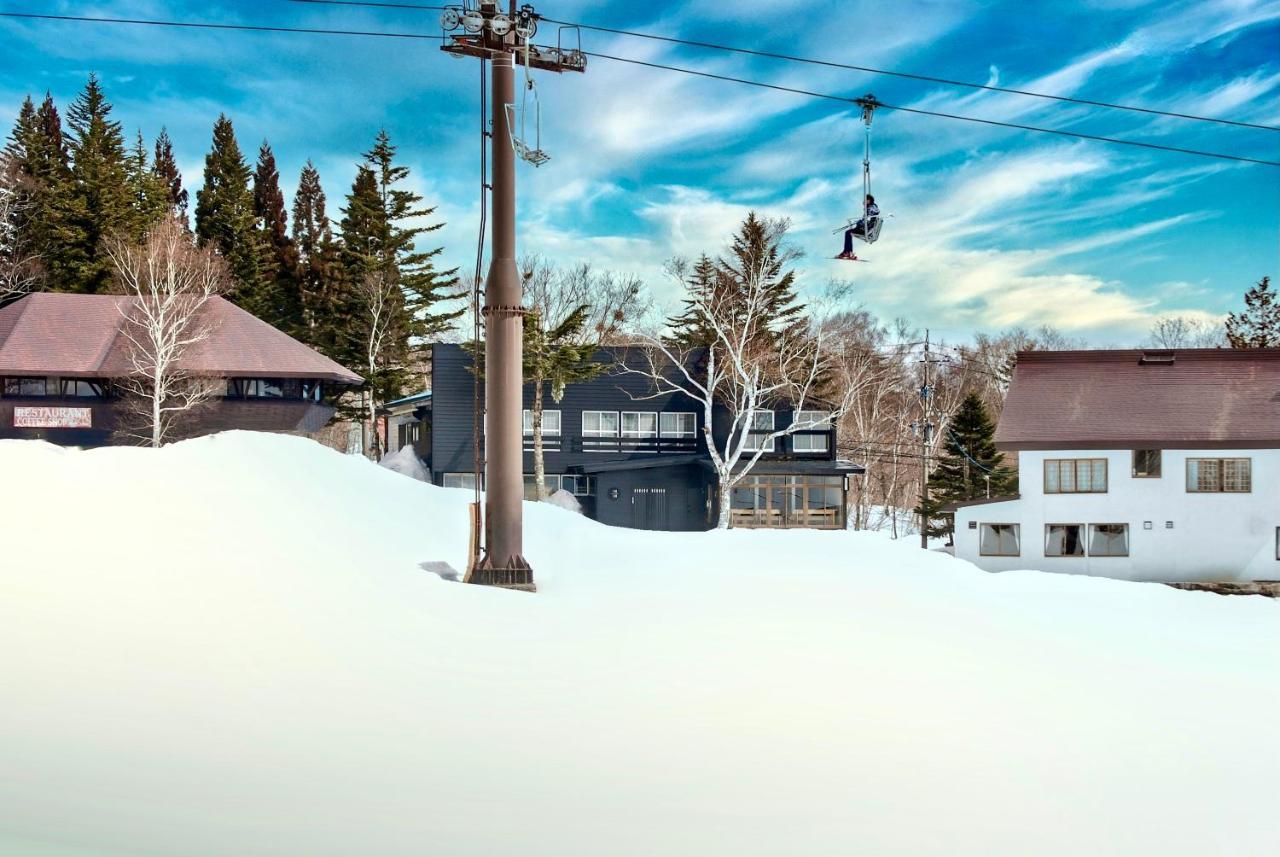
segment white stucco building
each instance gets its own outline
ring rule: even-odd
[[[997,446],[1019,463],[1019,493],[1015,497],[962,505],[956,510],[955,554],[991,571],[1026,569],[1163,582],[1280,580],[1280,349],[1198,349],[1170,351],[1021,352],[996,436]]]

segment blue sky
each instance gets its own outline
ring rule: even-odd
[[[586,75],[542,76],[543,144],[554,159],[542,168],[521,167],[521,251],[638,273],[664,302],[677,298],[661,267],[670,256],[719,251],[747,209],[792,219],[804,290],[817,296],[832,277],[854,281],[853,298],[886,319],[900,316],[959,340],[981,330],[1048,323],[1096,343],[1134,344],[1160,314],[1218,316],[1239,306],[1243,290],[1264,274],[1280,276],[1280,170],[1066,139],[887,111],[875,120],[874,191],[884,211],[894,214],[864,265],[836,262],[833,228],[859,207],[861,128],[855,115],[838,104],[595,59]],[[438,208],[447,263],[473,266],[477,209],[477,63],[444,57],[430,42],[225,32],[0,20],[0,122],[9,127],[24,94],[48,91],[65,107],[92,70],[100,74],[121,122],[151,138],[166,124],[193,192],[215,117],[227,112],[247,153],[269,138],[289,192],[307,157],[320,168],[334,217],[361,153],[385,126],[413,172],[412,184]],[[538,9],[554,17],[1060,94],[1280,125],[1280,2],[1276,0],[1022,2],[806,2],[783,0],[598,3],[550,0]],[[1280,134],[1122,113],[583,32],[584,48],[843,95],[873,94],[889,103],[1280,160]],[[275,0],[0,1],[4,10],[438,33],[436,13],[313,6]],[[537,41],[556,38],[548,25]]]

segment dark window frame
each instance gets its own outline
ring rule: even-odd
[[[1185,465],[1185,493],[1206,494],[1252,494],[1252,457],[1187,457]],[[1192,484],[1192,468],[1194,463],[1198,468],[1208,461],[1215,464],[1217,488],[1200,488],[1198,478],[1195,488]],[[1225,467],[1228,462],[1233,463],[1244,462],[1247,466],[1245,479],[1247,483],[1246,487],[1233,489],[1226,487],[1226,476]]]
[[[11,398],[46,398],[50,396],[48,391],[50,379],[46,376],[6,376],[0,386],[0,395]],[[23,382],[40,382],[43,392],[24,392],[20,388]]]
[[[1088,557],[1087,545],[1088,525],[1084,523],[1055,522],[1044,524],[1044,557],[1049,558],[1061,558],[1068,559]],[[1054,527],[1075,527],[1078,531],[1076,540],[1080,549],[1079,553],[1049,553],[1049,538]],[[1064,537],[1064,549],[1066,544],[1066,538]]]
[[[1043,493],[1048,494],[1104,494],[1109,492],[1109,463],[1107,458],[1061,458],[1057,459],[1045,459],[1043,463],[1042,477],[1043,481],[1042,485]],[[1081,464],[1088,464],[1090,468],[1090,483],[1093,484],[1092,471],[1092,464],[1102,462],[1102,475],[1103,487],[1100,489],[1092,487],[1087,490],[1081,490],[1077,487],[1080,483],[1079,475]],[[1072,463],[1072,489],[1063,491],[1061,481],[1061,465],[1068,462]],[[1050,465],[1054,465],[1058,470],[1058,485],[1052,491],[1049,487],[1049,473]]]
[[[1117,557],[1130,557],[1131,548],[1128,522],[1107,522],[1105,523],[1089,523],[1088,528],[1088,539],[1085,546],[1087,556],[1094,557],[1110,558]],[[1107,552],[1098,553],[1093,550],[1093,539],[1095,530],[1101,527],[1119,527],[1123,529],[1124,541],[1124,553]]]
[[[1133,478],[1146,479],[1155,479],[1162,478],[1162,450],[1158,449],[1136,449],[1132,451],[1132,457],[1131,461],[1132,467],[1131,474]],[[1139,472],[1139,454],[1154,454],[1155,458],[1155,464],[1154,471],[1149,469],[1145,472]]]
[[[1004,557],[1021,557],[1020,523],[985,522],[978,523],[979,556]],[[1015,552],[988,552],[983,549],[985,527],[1011,527],[1015,544]]]

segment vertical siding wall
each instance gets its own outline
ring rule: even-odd
[[[1160,478],[1133,478],[1131,450],[1114,450],[1019,453],[1019,500],[961,508],[956,514],[956,555],[990,571],[1028,569],[1147,581],[1215,581],[1280,579],[1280,562],[1276,558],[1276,529],[1280,524],[1280,450],[1163,450]],[[1045,525],[1050,524],[1127,523],[1130,543],[1128,557],[1044,557]],[[1248,493],[1194,493],[1186,491],[1186,463],[1189,458],[1251,458],[1252,491]],[[1100,494],[1044,494],[1043,487],[1044,461],[1065,458],[1105,458],[1108,463],[1108,492]],[[1020,557],[979,556],[979,529],[968,529],[970,523],[1018,523],[1021,528]]]

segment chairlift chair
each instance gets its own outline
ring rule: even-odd
[[[863,211],[860,219],[864,226],[863,231],[853,231],[853,237],[867,244],[874,244],[880,236],[885,216],[891,216],[882,214],[871,217],[866,200],[871,194],[871,126],[874,109],[880,105],[874,95],[868,94],[856,101],[861,108],[861,120],[864,124],[863,191]],[[836,233],[841,233],[855,228],[859,218],[851,216],[847,223],[832,231]],[[868,261],[854,256],[844,260],[864,262]]]

